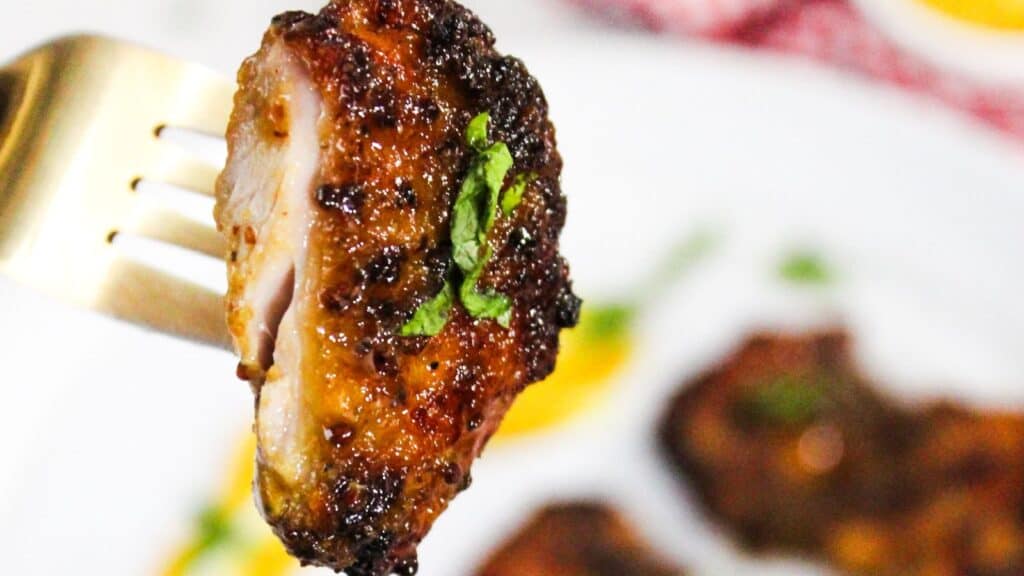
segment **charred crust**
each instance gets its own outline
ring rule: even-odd
[[[318,187],[315,194],[315,200],[322,209],[341,213],[350,216],[358,216],[361,212],[366,196],[364,189],[360,184],[349,183],[347,184],[325,184]]]
[[[577,326],[579,322],[582,300],[572,292],[567,285],[559,296],[557,306],[556,323],[563,328],[571,328]]]
[[[452,258],[452,254],[450,244],[446,245],[440,246],[429,251],[424,259],[424,264],[428,278],[430,279],[431,293],[437,292],[443,285],[450,271],[453,267]]]
[[[415,576],[419,570],[418,558],[414,557],[403,559],[393,567],[392,572],[397,576]]]
[[[475,76],[472,63],[475,59],[492,55],[495,39],[491,30],[467,9],[454,2],[433,2],[437,7],[425,36],[425,53],[435,66],[455,75],[465,82]]]
[[[342,448],[348,446],[354,438],[357,431],[355,426],[349,422],[342,421],[336,423],[325,429],[325,438],[336,448]]]
[[[508,239],[507,246],[513,251],[528,257],[531,256],[538,243],[536,239],[532,236],[527,228],[519,226],[513,230]]]
[[[441,475],[445,482],[451,485],[455,485],[461,483],[463,476],[462,468],[455,462],[448,462],[441,467]]]
[[[396,184],[395,204],[399,209],[412,208],[416,208],[418,200],[414,187],[411,183],[400,179]]]
[[[361,301],[361,288],[350,286],[338,286],[324,289],[320,295],[320,302],[322,307],[328,312],[334,314],[343,312]]]
[[[325,472],[336,478],[322,496],[322,503],[319,510],[287,513],[278,518],[270,518],[275,531],[290,553],[306,565],[346,566],[345,573],[354,576],[377,576],[390,573],[397,566],[405,564],[415,557],[414,548],[391,531],[380,528],[381,520],[389,514],[399,502],[405,488],[405,475],[399,471],[387,469],[376,469],[370,464],[354,461],[348,471],[329,470]]]
[[[547,119],[548,104],[538,82],[531,76],[522,62],[516,58],[500,55],[493,50],[494,38],[490,30],[469,11],[453,3],[446,2],[436,16],[426,36],[426,53],[437,68],[456,77],[473,97],[477,110],[472,112],[488,111],[491,115],[493,138],[507,143],[515,159],[517,169],[526,172],[548,171],[553,167],[560,172],[561,162],[555,151],[553,127]]]
[[[398,364],[397,359],[392,351],[385,349],[380,349],[375,351],[372,358],[374,369],[379,375],[387,377],[395,377],[398,373]]]
[[[363,276],[366,282],[373,284],[382,284],[391,285],[398,281],[405,255],[404,250],[398,246],[387,246],[377,254],[363,270]]]
[[[400,0],[376,0],[373,15],[377,23],[383,27],[390,28],[397,28],[406,23],[406,3]]]
[[[300,22],[308,19],[312,16],[308,13],[303,11],[288,11],[275,16],[272,18],[271,23],[272,27],[279,30],[287,29]]]

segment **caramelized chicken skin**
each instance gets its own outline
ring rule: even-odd
[[[451,499],[469,484],[471,466],[518,392],[553,371],[560,329],[577,323],[579,306],[557,247],[566,209],[559,183],[561,164],[543,93],[520,61],[496,53],[491,32],[471,13],[450,0],[335,0],[316,15],[293,11],[276,17],[258,52],[243,64],[228,136],[230,158],[218,184],[217,221],[229,240],[229,325],[241,357],[239,372],[256,390],[258,449],[256,492],[261,511],[292,554],[304,562],[327,566],[354,576],[415,571],[416,546]],[[436,336],[404,337],[403,330],[419,309],[465,275],[452,260],[452,208],[479,152],[466,141],[470,121],[489,113],[489,139],[506,144],[513,163],[502,185],[526,184],[520,204],[497,215],[480,251],[490,256],[476,281],[480,291],[507,296],[510,312],[502,321],[472,314],[456,302]]]
[[[752,549],[796,552],[825,560],[843,573],[868,576],[929,575],[999,576],[1024,573],[1024,415],[980,412],[946,403],[911,409],[886,399],[875,391],[855,366],[844,333],[812,335],[763,335],[752,338],[731,359],[686,387],[673,402],[662,428],[662,441],[671,459],[695,488],[705,509]]]
[[[649,548],[615,510],[599,503],[578,502],[552,505],[540,511],[515,535],[491,556],[477,572],[477,576],[681,576],[685,573],[662,559]]]

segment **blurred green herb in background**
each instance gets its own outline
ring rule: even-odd
[[[777,271],[782,279],[792,284],[821,286],[834,283],[835,275],[833,271],[820,254],[807,250],[800,250],[790,254],[783,259]]]
[[[742,404],[743,412],[758,421],[773,424],[792,426],[807,424],[815,419],[824,407],[825,397],[822,387],[813,385],[810,381],[794,376],[785,375],[767,384],[755,388],[752,393]]]
[[[676,281],[689,272],[712,253],[719,245],[719,236],[707,229],[702,229],[675,245],[651,275],[639,282],[637,287],[629,291],[633,296],[627,299],[591,304],[585,300],[583,317],[579,328],[586,338],[600,340],[624,337],[630,329],[636,317],[649,306],[656,305],[661,301],[663,294]]]

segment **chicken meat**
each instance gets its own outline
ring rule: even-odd
[[[291,553],[305,563],[326,566],[356,576],[415,572],[417,545],[454,496],[470,484],[470,468],[519,392],[549,374],[555,366],[560,330],[577,324],[580,305],[557,245],[567,209],[560,187],[561,162],[542,89],[519,60],[495,52],[492,32],[469,11],[450,0],[335,0],[317,14],[290,11],[275,18],[258,52],[243,63],[228,133],[229,159],[218,183],[216,219],[229,242],[228,324],[240,356],[239,377],[250,382],[256,395],[257,475],[254,488],[259,509]]]
[[[516,534],[496,551],[477,571],[477,576],[683,576],[685,572],[672,564],[653,551],[615,509],[607,505],[595,502],[569,502],[549,506],[540,511]]]
[[[862,374],[852,354],[850,337],[842,332],[801,335],[764,334],[750,339],[732,358],[692,383],[673,401],[662,428],[663,446],[709,515],[754,551],[795,553],[827,562],[838,573],[859,576],[922,576],[939,574],[1006,575],[1024,572],[1024,414],[982,410],[947,402],[914,406],[888,398]]]

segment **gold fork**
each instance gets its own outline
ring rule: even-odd
[[[121,233],[170,244],[218,258],[224,257],[224,244],[214,228],[141,199],[137,189],[141,181],[153,181],[211,196],[218,167],[207,164],[180,147],[159,137],[164,127],[178,127],[222,137],[231,106],[234,85],[205,68],[110,39],[88,36],[59,39],[28,53],[0,71],[0,271],[19,282],[69,302],[180,337],[227,348],[231,344],[224,324],[223,295],[123,255],[113,243]]]

